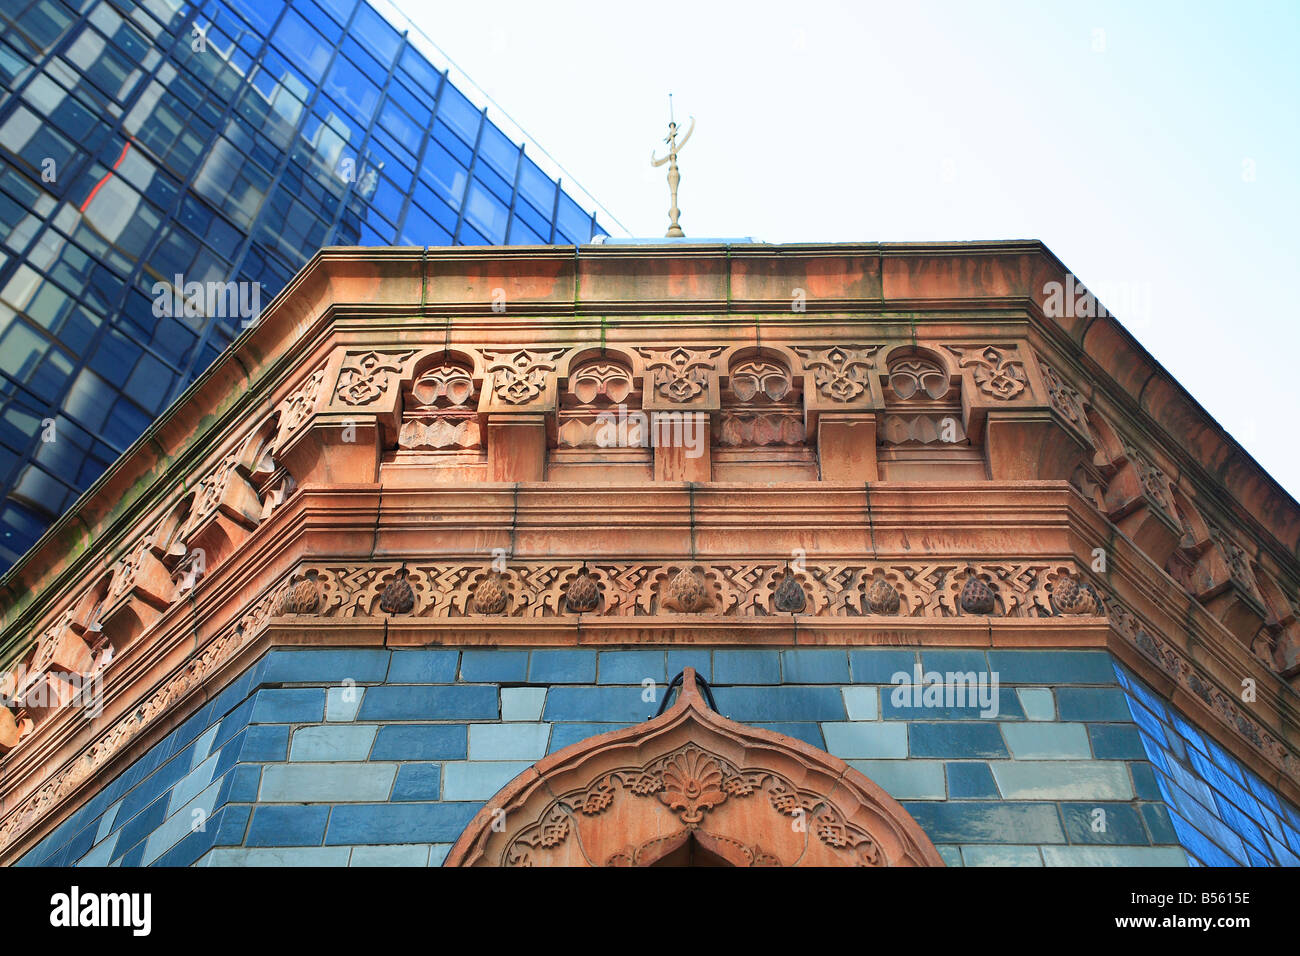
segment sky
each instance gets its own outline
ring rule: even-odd
[[[1300,236],[1300,2],[1120,3],[758,2],[631,3],[624,0],[393,0],[475,83],[609,211],[597,213],[614,235],[660,236],[667,227],[666,169],[650,167],[651,151],[662,152],[671,92],[678,122],[698,124],[681,157],[681,225],[689,237],[750,237],[764,242],[1041,239],[1228,432],[1294,497],[1300,498],[1300,371],[1292,365],[1300,354]]]

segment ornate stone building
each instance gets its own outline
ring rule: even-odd
[[[328,249],[319,253],[236,343],[3,580],[0,861],[33,864],[847,864],[851,865],[1296,864],[1299,851],[1300,512],[1296,505],[1036,242],[1019,243]]]

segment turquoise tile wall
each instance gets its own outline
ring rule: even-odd
[[[904,804],[952,865],[1176,865],[1229,862],[1294,863],[1296,813],[1165,708],[1104,651],[963,651],[884,649],[492,650],[361,650],[304,648],[272,651],[31,850],[18,865],[438,865],[467,822],[496,791],[540,757],[589,736],[644,720],[656,711],[667,680],[688,664],[713,681],[719,708],[726,716],[793,735],[848,761]],[[980,700],[932,699],[912,689],[917,669],[943,674],[951,693],[966,679],[998,675],[999,691]]]

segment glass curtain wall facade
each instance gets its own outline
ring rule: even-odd
[[[183,283],[243,283],[244,304],[267,303],[320,245],[575,244],[601,233],[594,218],[477,107],[415,45],[370,6],[356,0],[214,0],[197,5],[170,0],[8,1],[0,16],[0,340],[0,571],[10,566],[215,358],[248,321],[239,309],[159,309],[161,288]]]

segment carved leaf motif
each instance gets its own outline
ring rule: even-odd
[[[680,811],[682,820],[687,826],[697,825],[703,818],[704,812],[726,800],[727,795],[722,788],[723,772],[717,761],[695,748],[688,748],[666,762],[663,771],[663,789],[657,797],[672,810]]]
[[[714,359],[723,350],[722,346],[689,349],[684,347],[668,349],[637,348],[638,353],[647,359],[646,368],[653,373],[653,383],[658,393],[673,402],[680,403],[689,401],[702,393],[715,366]]]
[[[868,389],[867,377],[874,364],[874,356],[880,346],[833,346],[819,349],[797,347],[793,350],[803,358],[806,367],[813,372],[814,379],[821,393],[834,401],[848,402],[862,395]]]
[[[521,349],[512,351],[484,350],[484,354],[490,361],[487,371],[496,374],[494,393],[504,403],[516,405],[529,403],[542,394],[546,387],[549,374],[555,371],[557,359],[568,349],[559,348],[539,350]]]
[[[1027,378],[1023,365],[1018,359],[1012,358],[1002,350],[992,346],[980,349],[945,346],[947,350],[957,356],[961,367],[973,367],[973,378],[979,390],[998,400],[1012,400],[1026,389]]]
[[[382,396],[392,384],[392,376],[400,373],[405,362],[415,354],[414,350],[395,352],[372,351],[351,355],[345,358],[336,387],[338,398],[346,404],[359,406],[372,403]]]

